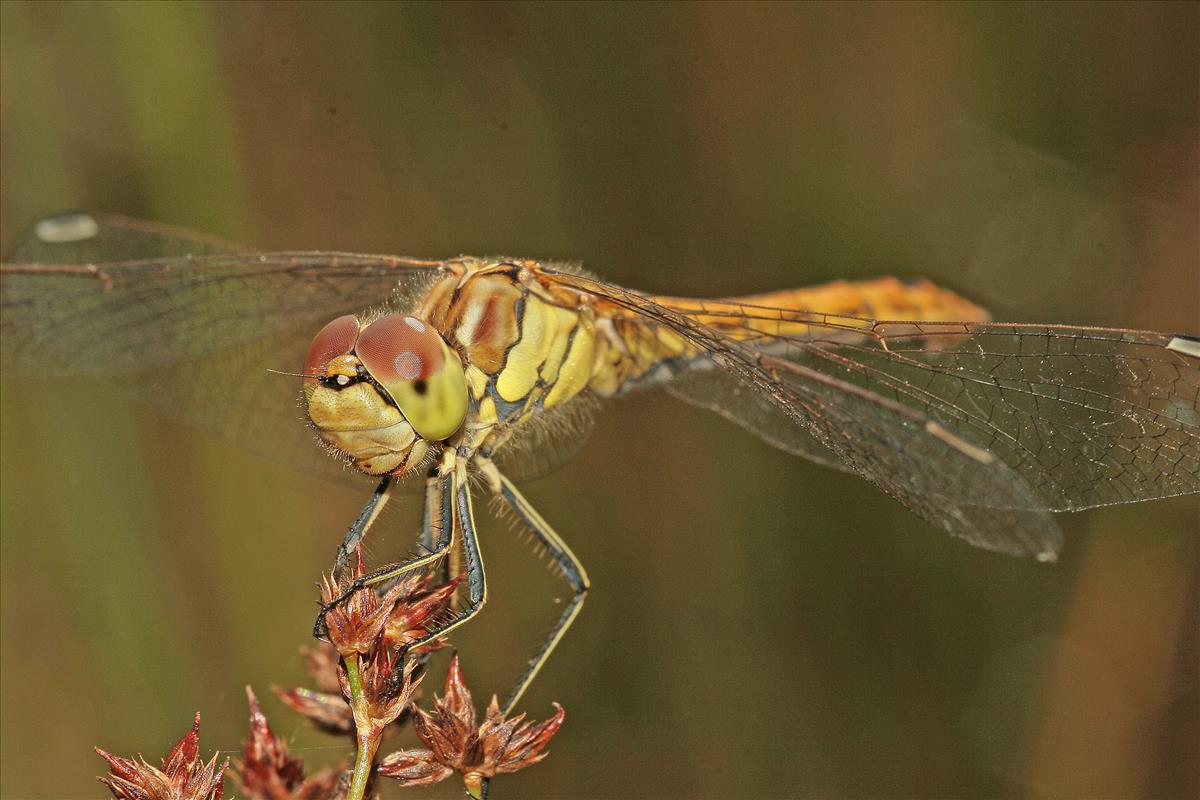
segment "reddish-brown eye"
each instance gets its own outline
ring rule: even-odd
[[[444,357],[440,336],[432,327],[412,316],[394,314],[385,316],[368,325],[358,337],[355,352],[368,372],[384,386],[390,388],[394,383],[425,380],[442,369]]]
[[[447,438],[460,428],[466,416],[468,404],[468,394],[463,366],[460,358],[435,329],[416,317],[404,315],[388,315],[368,325],[358,337],[355,352],[364,367],[386,392],[419,436],[431,442]]]
[[[353,351],[359,332],[359,323],[354,315],[345,315],[334,320],[326,325],[314,338],[310,346],[305,363],[303,374],[307,376],[319,376],[324,374],[327,365],[330,360]],[[315,382],[314,378],[305,378],[311,382]]]

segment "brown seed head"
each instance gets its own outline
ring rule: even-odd
[[[329,640],[343,657],[354,653],[365,654],[370,652],[381,633],[396,602],[405,588],[402,581],[380,596],[371,586],[356,590],[350,596],[327,611],[325,617]],[[322,603],[327,606],[341,596],[343,590],[330,576],[322,579],[321,591]]]
[[[218,766],[216,753],[207,763],[199,758],[199,734],[200,716],[197,712],[192,728],[171,749],[163,760],[161,769],[152,766],[142,758],[136,760],[115,756],[97,747],[96,752],[108,762],[111,775],[98,777],[118,800],[222,800],[223,778],[229,760]]]
[[[456,654],[450,663],[443,699],[436,699],[432,715],[416,707],[412,726],[426,748],[397,751],[385,757],[379,767],[378,774],[398,779],[405,786],[433,784],[456,772],[461,774],[469,794],[479,797],[483,780],[502,773],[514,772],[539,761],[547,755],[543,750],[560,727],[566,713],[557,703],[555,715],[542,723],[523,723],[524,713],[506,721],[500,710],[498,700],[493,696],[482,724],[478,724],[472,698],[463,678],[458,658]]]
[[[248,800],[322,800],[330,796],[339,779],[340,770],[324,770],[311,777],[306,777],[302,760],[291,757],[285,741],[275,736],[262,712],[254,693],[247,687],[250,710],[250,731],[244,745],[243,760],[235,765],[234,779]]]
[[[304,659],[306,668],[319,690],[326,692],[340,692],[337,674],[337,666],[340,656],[335,648],[327,642],[318,642],[315,647],[301,646],[300,651]]]
[[[309,672],[317,686],[317,690],[300,687],[286,690],[278,687],[272,687],[276,695],[293,710],[305,716],[320,729],[330,733],[338,734],[352,732],[354,728],[351,710],[340,690],[338,672],[340,656],[335,648],[327,642],[319,642],[316,647],[302,647],[301,652]]]
[[[279,687],[271,687],[276,695],[287,705],[295,711],[306,717],[318,728],[332,734],[350,733],[354,730],[353,716],[349,705],[340,693],[336,694],[316,691],[300,687],[285,690]]]
[[[379,647],[367,658],[360,660],[360,671],[365,709],[354,720],[361,735],[365,725],[369,727],[373,735],[381,733],[384,728],[399,718],[410,702],[413,692],[423,675],[414,681],[412,675],[418,667],[417,661],[409,659],[399,667],[401,652]],[[350,693],[345,668],[339,667],[339,677],[342,682],[343,697],[349,699]]]
[[[401,584],[405,587],[387,620],[383,637],[387,646],[404,647],[424,637],[430,624],[441,614],[449,610],[454,592],[465,578],[465,574],[457,576],[446,583],[431,587],[432,575],[413,575],[411,580],[406,580]],[[446,646],[442,638],[425,643],[414,651],[429,652]]]

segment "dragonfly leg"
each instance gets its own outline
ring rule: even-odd
[[[407,561],[382,567],[356,579],[337,597],[322,606],[313,629],[314,638],[323,638],[327,633],[325,617],[328,612],[343,603],[356,592],[366,587],[396,578],[444,558],[449,551],[453,541],[454,520],[452,502],[455,479],[453,458],[446,461],[438,471],[427,479],[422,538],[422,547],[428,552]],[[335,578],[339,575],[345,560],[377,517],[391,490],[390,479],[384,479],[349,531],[338,551],[338,559],[335,563]]]
[[[390,498],[393,485],[393,479],[385,475],[360,513],[345,535],[344,539],[337,551],[333,571],[334,580],[340,580],[347,560],[362,540],[379,515]]]
[[[574,594],[545,640],[528,662],[524,671],[505,699],[502,710],[506,716],[510,714],[524,692],[529,686],[579,613],[590,587],[588,576],[580,561],[567,545],[510,481],[489,462],[483,462],[480,466],[493,491],[515,514],[550,555]]]
[[[468,621],[481,610],[487,599],[486,577],[477,538],[469,483],[466,473],[466,460],[461,460],[453,473],[452,484],[445,488],[452,490],[453,504],[447,503],[444,519],[451,520],[444,528],[452,532],[456,527],[461,533],[461,543],[466,569],[468,593],[468,603],[466,607],[457,611],[447,620],[433,624],[422,637],[408,644],[409,650],[445,635]],[[448,500],[452,492],[448,491],[444,494]]]
[[[421,546],[426,553],[435,552],[444,529],[443,520],[450,520],[452,525],[452,505],[447,501],[451,496],[448,486],[443,484],[441,478],[435,472],[427,481],[426,497],[423,515]],[[443,584],[451,579],[451,558],[443,558],[440,563],[440,576]]]

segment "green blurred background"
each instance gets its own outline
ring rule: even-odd
[[[715,296],[887,273],[936,278],[1015,320],[1114,324],[1198,332],[1197,137],[1200,127],[1198,4],[730,5],[45,4],[0,4],[0,237],[6,245],[39,215],[71,207],[122,212],[275,248],[333,248],[431,257],[502,253],[579,261],[608,279],[651,291]],[[559,700],[569,717],[546,762],[496,783],[496,797],[993,797],[1197,796],[1198,792],[1198,506],[1192,497],[1064,517],[1068,547],[1055,568],[972,550],[933,531],[862,481],[785,456],[716,418],[655,393],[611,403],[579,456],[526,491],[589,567],[595,587],[581,618],[523,703],[539,719]],[[316,579],[366,494],[307,477],[132,406],[113,386],[12,378],[3,383],[3,629],[0,792],[4,797],[99,797],[94,746],[157,758],[201,710],[203,748],[239,749],[247,717],[242,687],[306,682],[296,648],[307,641]],[[493,589],[487,611],[455,640],[478,698],[505,689],[565,593],[504,524],[489,520],[481,536]],[[267,715],[311,764],[329,763],[345,753],[267,696]],[[405,549],[416,527],[417,502],[408,499],[371,544],[378,559]],[[457,796],[449,783],[417,796]]]

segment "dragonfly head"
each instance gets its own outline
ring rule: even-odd
[[[459,431],[466,416],[468,396],[461,359],[433,327],[413,316],[389,314],[364,325],[360,319],[350,314],[330,322],[317,334],[309,348],[304,370],[304,393],[308,416],[325,442],[349,456],[360,469],[371,475],[402,474],[420,464],[432,446]]]

